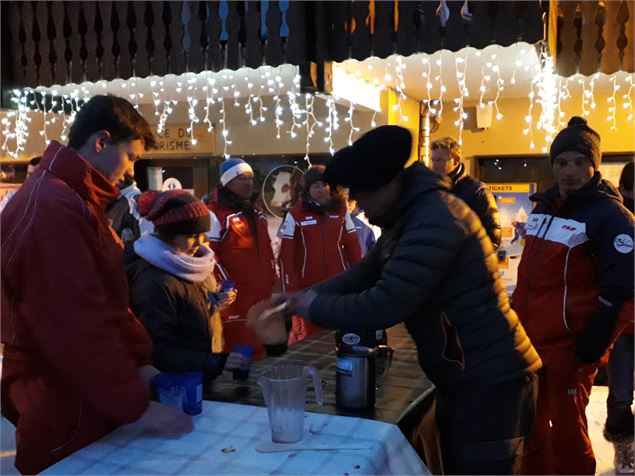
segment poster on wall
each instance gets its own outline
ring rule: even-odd
[[[487,185],[495,198],[500,216],[502,231],[502,242],[498,251],[499,263],[499,273],[505,285],[507,292],[510,296],[516,286],[519,263],[524,244],[524,226],[533,207],[529,197],[536,192],[536,183],[488,183]]]

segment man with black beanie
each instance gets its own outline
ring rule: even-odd
[[[598,169],[601,161],[600,136],[581,118],[574,116],[552,142],[549,158],[555,182],[553,188],[530,197],[536,204],[525,225],[526,243],[519,267],[518,284],[513,296],[513,305],[544,363],[541,374],[536,420],[529,449],[523,464],[523,474],[594,474],[596,465],[589,437],[585,411],[599,362],[627,320],[633,317],[633,216],[622,204],[622,197],[611,183],[603,179]]]
[[[412,139],[409,130],[396,126],[382,126],[367,133],[351,146],[339,151],[326,168],[326,179],[332,184],[346,185],[372,224],[383,227],[382,237],[361,261],[342,273],[299,293],[285,296],[290,310],[324,327],[362,332],[383,329],[404,321],[416,345],[421,367],[438,389],[437,412],[445,474],[511,474],[516,470],[533,420],[538,368],[541,362],[509,302],[497,272],[497,259],[486,232],[476,214],[462,201],[449,193],[450,183],[420,163],[404,168],[410,154]]]

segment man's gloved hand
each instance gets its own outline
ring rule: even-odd
[[[618,304],[600,297],[598,309],[589,321],[586,327],[576,338],[576,352],[581,362],[586,363],[593,363],[599,360],[607,350],[611,343],[622,302]]]

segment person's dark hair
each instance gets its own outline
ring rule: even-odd
[[[631,161],[624,166],[622,170],[619,182],[619,187],[624,190],[629,191],[633,191],[634,185],[634,163],[635,162]]]
[[[146,150],[157,146],[151,127],[143,116],[136,110],[132,104],[123,98],[111,95],[99,95],[93,97],[85,103],[76,115],[70,130],[68,147],[75,149],[80,148],[88,139],[90,135],[102,130],[108,131],[111,135],[111,143],[136,140],[142,140]]]
[[[38,165],[42,158],[41,156],[36,156],[29,161],[29,165],[34,166],[34,167]]]

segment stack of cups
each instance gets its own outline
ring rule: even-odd
[[[201,372],[187,372],[179,375],[179,382],[184,395],[183,408],[184,412],[190,415],[196,415],[202,413],[202,407],[203,375]]]
[[[159,402],[179,409],[190,415],[195,415],[202,412],[202,400],[203,374],[200,372],[188,372],[179,374],[172,372],[162,372],[154,377],[153,383]]]

